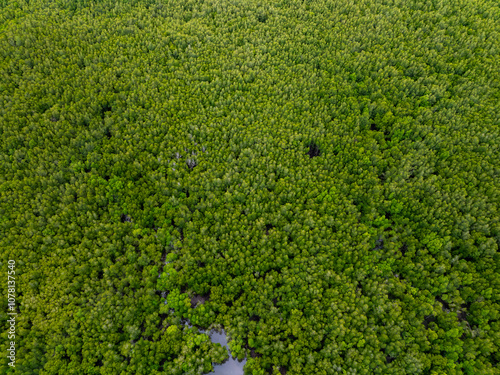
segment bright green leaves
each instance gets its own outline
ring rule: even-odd
[[[84,313],[82,309],[78,309],[78,310],[74,316],[76,320],[81,321],[85,320],[84,319],[85,314]]]
[[[167,326],[166,333],[169,335],[175,335],[178,331],[179,333],[179,329],[177,325],[172,325],[168,327]]]
[[[181,329],[178,325],[173,324],[168,327],[162,336],[160,341],[156,342],[156,351],[164,357],[168,356],[170,360],[169,367],[177,375],[192,373],[195,374],[207,373],[213,370],[212,363],[220,363],[228,358],[227,350],[219,344],[215,344],[211,342],[207,334],[200,333],[194,328],[189,328],[185,326]]]
[[[381,216],[377,216],[372,222],[373,225],[384,229],[389,228],[391,225],[391,221],[384,216],[385,215],[379,215]]]
[[[169,231],[169,227],[162,227],[157,230],[157,236],[159,243],[160,243],[165,247],[167,247],[169,244],[172,238]]]
[[[457,338],[461,336],[463,332],[462,331],[464,330],[462,330],[457,327],[458,328],[454,328],[446,332],[446,336],[452,338]]]
[[[392,271],[392,267],[395,261],[395,259],[394,258],[390,258],[377,265],[378,268],[382,271],[384,275],[391,275]]]
[[[175,288],[177,284],[176,284],[178,276],[178,272],[175,268],[173,263],[168,262],[163,266],[163,271],[160,276],[160,277],[157,281],[157,285],[156,289],[162,291],[166,291]],[[171,252],[167,255],[173,255]]]
[[[243,341],[240,339],[234,339],[228,342],[229,349],[232,355],[240,360],[242,360],[243,359],[245,355],[245,351],[243,347]]]
[[[251,375],[263,375],[267,372],[262,367],[260,358],[248,358],[247,362],[245,366],[245,373],[247,373]],[[273,372],[273,375],[276,373],[277,372]]]
[[[444,242],[444,240],[440,238],[438,238],[437,234],[433,232],[431,232],[431,233],[425,236],[422,241],[422,244],[426,245],[428,249],[432,254],[436,254],[440,251],[443,246]]]
[[[124,184],[121,180],[121,179],[117,177],[112,177],[107,183],[106,187],[107,193],[106,191],[106,196],[110,202],[116,202],[123,193],[124,188]]]
[[[180,289],[174,289],[169,292],[167,299],[167,303],[165,308],[174,309],[176,314],[184,317],[188,311],[191,305],[190,299],[186,293],[180,293]]]
[[[228,354],[178,326],[181,316],[202,327],[216,322],[236,331],[233,352],[241,356],[247,343],[258,355],[247,363],[254,375],[286,370],[288,374],[369,373],[491,373],[497,361],[498,278],[497,129],[495,120],[498,97],[496,57],[498,29],[493,1],[433,8],[417,2],[306,2],[285,7],[281,1],[264,5],[251,1],[144,3],[140,0],[110,6],[110,2],[94,2],[91,9],[81,2],[66,13],[63,2],[50,6],[34,0],[22,9],[7,4],[0,15],[6,37],[0,48],[1,103],[0,124],[1,227],[6,255],[19,256],[27,286],[21,295],[26,309],[21,327],[33,326],[20,341],[22,361],[48,373],[146,373],[197,374],[210,371],[213,360]],[[192,308],[189,298],[210,293],[209,299]],[[167,305],[154,291],[168,292]],[[168,253],[159,279],[160,258]],[[376,32],[366,32],[366,25],[376,26]]]
[[[493,294],[493,288],[489,287],[491,288],[488,288],[482,291],[482,293],[483,297],[487,299],[491,299]]]
[[[200,346],[203,342],[208,342],[210,341],[208,335],[204,334],[197,334],[192,331],[194,330],[188,330],[185,336],[188,348],[192,349],[196,346]]]
[[[403,203],[399,201],[395,200],[393,200],[392,199],[391,204],[389,211],[392,214],[398,214],[402,212],[404,207]]]
[[[165,260],[166,263],[170,263],[178,259],[178,255],[175,253],[171,252],[167,254]]]
[[[214,320],[215,314],[212,309],[212,302],[207,302],[204,304],[200,304],[194,308],[190,308],[187,317],[191,323],[200,326],[207,326],[211,324]]]
[[[154,265],[150,271],[150,274],[152,278],[156,278],[158,275],[158,266]]]
[[[332,202],[333,200],[332,196],[330,195],[328,191],[324,190],[322,193],[318,195],[316,199],[319,201],[321,201]]]
[[[248,344],[250,348],[255,348],[255,346],[256,344],[254,339],[253,338],[249,338],[248,340]]]

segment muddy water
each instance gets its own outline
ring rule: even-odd
[[[208,335],[213,343],[218,343],[225,347],[229,354],[229,358],[224,363],[220,364],[213,364],[214,370],[208,374],[223,375],[244,375],[243,368],[246,362],[246,358],[241,361],[232,358],[228,346],[226,333],[222,329],[222,333],[212,330],[213,331],[199,330],[200,333],[204,333]],[[184,321],[183,324],[191,328],[192,326],[189,321]],[[167,291],[163,291],[162,294],[162,298],[166,298]],[[161,275],[161,271],[159,271],[158,279]],[[163,264],[172,263],[170,262],[166,262]],[[166,299],[165,299],[164,303],[167,303]]]
[[[218,365],[214,365],[214,371],[209,374],[224,375],[243,375],[243,368],[246,362],[246,359],[240,362],[237,360],[232,358],[229,353],[229,359],[222,364]],[[224,330],[222,330],[222,334],[214,331],[210,332],[201,331],[199,332],[208,334],[211,339],[212,343],[219,343],[229,351],[227,343],[227,338]]]
[[[243,368],[246,362],[246,358],[241,362],[236,359],[233,359],[229,351],[226,334],[224,330],[220,333],[213,330],[211,331],[199,330],[200,333],[204,333],[208,335],[213,343],[218,343],[222,346],[226,348],[229,354],[229,359],[221,364],[213,364],[214,370],[208,374],[223,375],[244,375]],[[189,327],[193,326],[188,322],[183,323]]]

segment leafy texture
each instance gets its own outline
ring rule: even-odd
[[[38,1],[5,1],[0,11],[0,236],[2,273],[9,259],[16,260],[17,296],[16,368],[11,368],[5,355],[0,358],[0,372],[19,374],[202,374],[226,358],[225,349],[181,323],[183,318],[202,328],[224,327],[229,334],[231,354],[248,360],[245,369],[248,374],[498,374],[500,356],[499,295],[500,193],[499,113],[500,7],[491,0],[409,1],[214,1]],[[2,299],[0,352],[7,352],[7,301]],[[1,282],[0,292],[7,296],[6,283]]]

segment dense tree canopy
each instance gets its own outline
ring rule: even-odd
[[[0,236],[2,275],[6,275],[8,259],[16,260],[16,367],[0,356],[0,372],[16,374],[203,374],[228,356],[223,348],[183,322],[185,318],[198,328],[226,328],[232,356],[247,359],[246,374],[274,374],[499,374],[500,353],[500,203],[500,6],[494,0],[325,0],[274,0],[263,2],[249,0],[138,0],[130,1],[5,1],[0,4]],[[2,298],[0,352],[7,352],[7,299]],[[7,282],[0,282],[0,291],[7,296]]]

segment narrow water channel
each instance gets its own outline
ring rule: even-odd
[[[199,330],[200,333],[203,333],[208,335],[213,343],[218,343],[225,347],[229,354],[229,359],[221,364],[213,364],[214,370],[208,374],[225,375],[244,375],[243,368],[246,362],[246,358],[241,361],[232,358],[228,347],[227,338],[226,334],[224,330],[220,333],[214,330],[209,331],[203,330]],[[188,322],[183,323],[189,327],[194,327]]]
[[[224,375],[243,375],[243,368],[246,362],[246,358],[241,362],[236,359],[233,359],[229,353],[229,359],[223,363],[219,365],[214,365],[214,371],[209,374]],[[227,343],[227,338],[224,330],[222,330],[222,333],[215,332],[209,332],[199,331],[202,333],[207,333],[213,343],[219,343],[229,351]]]
[[[227,336],[224,330],[220,333],[214,330],[209,331],[203,330],[197,330],[201,333],[203,333],[208,335],[213,343],[218,343],[225,347],[228,352],[229,357],[226,361],[221,364],[213,364],[214,370],[208,374],[223,375],[244,375],[243,368],[246,362],[246,357],[241,361],[232,358],[228,346],[227,340]],[[188,326],[190,328],[194,327],[189,323],[191,322],[185,320],[183,324]],[[162,298],[166,298],[166,292],[162,292]],[[161,271],[159,271],[158,279],[161,275]],[[172,262],[166,261],[165,265]]]

